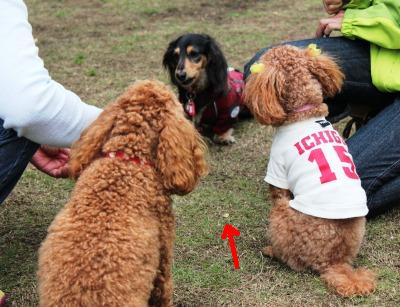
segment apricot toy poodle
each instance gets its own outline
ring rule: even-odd
[[[190,122],[185,118],[183,108],[173,93],[162,83],[155,81],[141,81],[134,84],[113,103],[109,104],[94,123],[87,129],[73,146],[70,163],[71,175],[78,179],[70,199],[49,227],[48,234],[39,251],[39,293],[41,306],[91,306],[172,306],[172,280],[171,271],[174,236],[174,217],[170,194],[184,195],[193,190],[201,177],[208,171],[204,156],[206,148],[199,134]]]
[[[270,195],[273,204],[269,218],[269,230],[271,245],[264,249],[263,254],[280,259],[296,271],[311,269],[318,272],[326,285],[341,296],[366,295],[374,291],[376,285],[374,273],[366,269],[354,269],[351,265],[359,250],[364,236],[367,209],[366,196],[357,173],[351,156],[344,141],[325,118],[328,112],[327,105],[323,103],[323,97],[333,97],[341,88],[344,77],[337,64],[314,45],[310,45],[306,50],[291,46],[281,46],[270,49],[251,69],[252,73],[247,81],[244,95],[246,103],[257,120],[262,124],[276,127],[276,133],[272,144],[267,173],[265,180],[270,184]]]

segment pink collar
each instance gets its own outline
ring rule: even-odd
[[[154,163],[150,162],[152,161],[143,160],[136,156],[129,156],[124,153],[126,152],[121,151],[118,151],[114,152],[109,152],[103,153],[103,157],[114,158],[119,158],[117,159],[128,161],[138,165],[145,166],[154,167]]]
[[[301,106],[293,111],[295,112],[293,113],[298,113],[307,111],[312,109],[315,108],[315,105],[309,104],[304,104],[306,105]]]

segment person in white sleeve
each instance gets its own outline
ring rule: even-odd
[[[96,119],[102,110],[94,106],[86,104],[75,94],[62,86],[51,78],[38,54],[38,49],[35,45],[31,26],[28,20],[28,10],[23,0],[0,0],[0,39],[1,43],[0,52],[0,204],[4,201],[19,179],[30,160],[40,170],[54,177],[67,177],[67,164],[69,157],[69,150],[62,147],[69,147],[89,124]],[[55,146],[60,148],[51,148],[43,145]]]

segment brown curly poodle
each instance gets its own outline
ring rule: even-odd
[[[323,218],[304,213],[291,207],[292,201],[302,197],[301,193],[296,195],[296,188],[288,184],[288,189],[270,185],[270,194],[273,204],[269,218],[269,230],[271,245],[262,250],[265,255],[278,258],[297,272],[308,268],[317,271],[328,286],[341,296],[366,295],[374,291],[376,285],[374,273],[365,269],[353,269],[351,264],[358,252],[362,242],[365,230],[365,218],[362,214],[345,218]],[[344,77],[337,64],[327,56],[319,54],[321,50],[311,47],[305,50],[292,46],[279,46],[268,51],[253,68],[253,72],[248,79],[245,89],[245,101],[257,120],[262,124],[277,127],[277,135],[274,140],[280,136],[279,132],[290,126],[299,127],[300,122],[310,122],[314,125],[330,126],[325,130],[334,131],[329,122],[323,120],[313,122],[313,118],[324,117],[328,114],[327,106],[323,102],[323,96],[333,97],[341,88]],[[315,142],[305,139],[304,146],[316,146],[322,141],[332,148],[335,142],[341,143],[337,148],[346,146],[339,135],[315,135]],[[359,180],[354,169],[343,167],[343,171]],[[342,154],[341,159],[352,164],[351,156]],[[341,190],[334,189],[332,193],[350,193],[346,188]],[[304,132],[298,130],[291,130],[294,135],[301,136]],[[303,163],[308,163],[317,169],[310,158]],[[297,157],[306,150],[299,147]],[[287,175],[291,172],[294,164],[286,169]],[[359,183],[360,194],[366,196]],[[290,146],[290,150],[295,151],[294,146]],[[332,177],[326,181],[337,180]],[[320,176],[321,184],[325,183]],[[313,176],[318,175],[313,170]],[[342,197],[348,199],[348,194]],[[313,205],[311,200],[308,206]]]
[[[193,190],[201,177],[208,171],[204,156],[206,147],[197,131],[185,117],[181,105],[173,93],[162,83],[155,81],[141,81],[134,84],[113,103],[109,104],[96,121],[87,129],[73,146],[70,165],[72,175],[79,178],[69,201],[54,220],[48,230],[48,234],[39,251],[39,267],[38,271],[40,306],[49,306],[172,306],[172,282],[171,271],[174,236],[174,218],[170,194],[183,195]]]

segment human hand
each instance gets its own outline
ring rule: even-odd
[[[336,14],[343,8],[344,2],[343,0],[322,0],[323,2],[324,7],[326,11],[329,15],[333,15]]]
[[[330,36],[331,32],[335,30],[341,30],[344,15],[344,11],[339,11],[339,13],[332,17],[326,18],[320,20],[319,23],[316,33],[316,37],[329,36]]]
[[[70,154],[70,150],[66,148],[58,148],[42,145],[36,152],[32,158],[31,162],[36,168],[45,173],[53,177],[58,178],[65,178],[69,176],[68,163]]]

